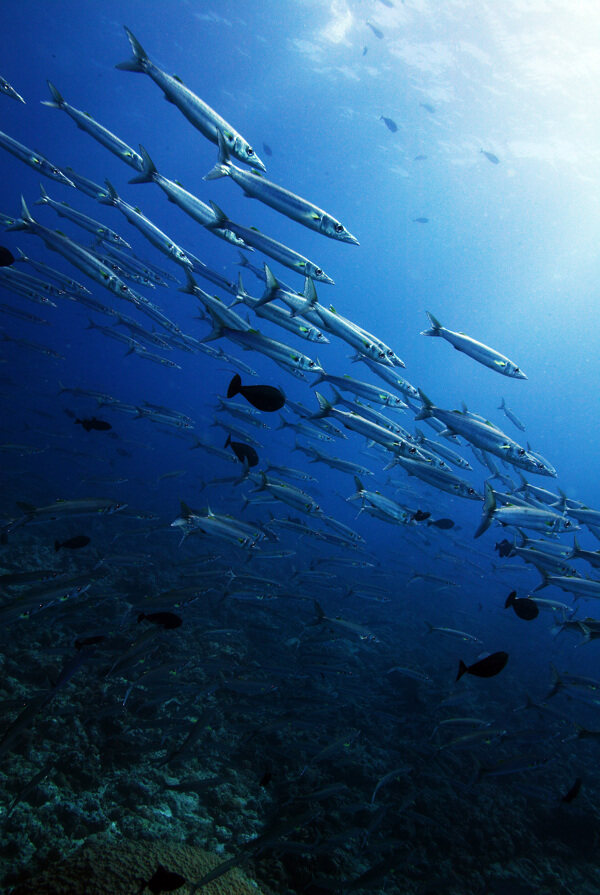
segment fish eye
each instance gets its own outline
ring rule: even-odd
[[[323,270],[319,268],[316,268],[316,272],[315,270],[317,276],[321,276],[323,274]]]
[[[343,231],[344,229],[343,225],[341,223],[337,223],[334,227],[335,231],[338,232],[338,233]]]
[[[252,147],[248,147],[247,150],[247,154],[248,156],[252,156],[255,154],[253,149]]]
[[[121,284],[120,289],[121,292],[127,292],[128,290],[128,289],[127,285],[123,284]]]
[[[565,528],[566,528],[570,527],[571,523],[570,520],[565,520],[564,524]]]
[[[469,487],[468,489],[468,493],[470,494],[474,494],[475,492],[473,488]]]
[[[409,453],[413,454],[417,453],[417,451],[416,447],[412,447],[409,449]]]
[[[519,457],[520,456],[524,456],[526,454],[526,450],[524,448],[520,448],[518,452]]]

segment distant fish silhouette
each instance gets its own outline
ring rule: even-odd
[[[161,893],[174,891],[180,888],[186,883],[186,879],[178,873],[168,871],[163,865],[159,864],[157,869],[150,879],[144,884],[140,892],[144,892],[144,889],[149,888],[153,895],[161,895]]]
[[[267,144],[263,142],[262,144],[265,155],[270,156],[268,157],[272,156],[272,151],[271,147]]]
[[[397,132],[398,127],[394,120],[388,117],[380,116],[380,120],[383,120],[387,128],[393,133]]]
[[[475,676],[486,678],[497,675],[505,666],[508,660],[508,655],[504,650],[489,655],[467,667],[461,659],[459,665],[459,669],[456,680],[458,681],[463,674],[468,673]]]
[[[500,163],[500,161],[498,157],[494,154],[485,150],[481,149],[480,152],[492,163],[496,165]]]
[[[14,263],[15,259],[11,252],[6,248],[0,245],[0,267],[10,266]]]
[[[376,38],[381,39],[383,39],[384,35],[382,31],[381,31],[376,27],[368,21],[367,20],[366,24],[372,31]]]
[[[414,219],[413,218],[413,222],[422,223],[420,224],[425,224],[429,222],[429,218],[425,217],[419,217]]]
[[[425,103],[420,103],[420,106],[430,113],[430,114],[434,114],[436,110],[435,109],[431,104]]]

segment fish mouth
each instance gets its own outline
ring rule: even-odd
[[[253,155],[252,159],[248,158],[245,158],[244,161],[253,168],[257,169],[262,172],[266,174],[267,169],[264,163],[255,155]]]
[[[358,245],[356,246],[360,245],[360,244],[357,238],[347,231],[346,232],[343,236],[343,241],[349,244]]]
[[[56,179],[59,182],[63,184],[71,187],[76,189],[75,183],[67,177],[64,173],[60,172]]]
[[[334,280],[324,273],[318,275],[314,274],[314,279],[318,280],[319,282],[328,284],[335,285]]]

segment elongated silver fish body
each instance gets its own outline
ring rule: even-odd
[[[295,221],[330,238],[357,245],[358,241],[342,224],[322,209],[290,191],[266,179],[258,172],[241,169],[231,162],[229,149],[223,134],[218,131],[219,160],[216,166],[205,176],[203,180],[211,180],[228,176],[242,188],[247,196],[257,199]]]
[[[421,335],[441,337],[450,343],[455,349],[468,355],[481,364],[506,376],[519,379],[527,379],[527,377],[515,363],[500,353],[467,335],[461,332],[455,332],[444,327],[440,323],[431,313],[427,312],[432,325],[431,329],[422,332]]]
[[[249,143],[219,114],[182,83],[180,79],[169,75],[152,62],[139,42],[128,28],[124,28],[133,50],[133,59],[117,65],[117,69],[146,73],[164,93],[166,98],[177,107],[188,120],[205,136],[216,144],[218,140],[218,132],[222,133],[231,154],[240,161],[250,164],[264,171],[266,167]]]

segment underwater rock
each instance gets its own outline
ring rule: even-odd
[[[193,846],[175,843],[123,840],[114,840],[105,836],[92,836],[76,851],[38,873],[24,878],[13,890],[13,895],[95,895],[132,895],[139,892],[143,882],[152,878],[160,864],[189,881],[177,890],[178,895],[189,895],[191,884],[222,862],[223,858]],[[238,869],[234,869],[203,888],[206,895],[261,895],[261,889]]]

